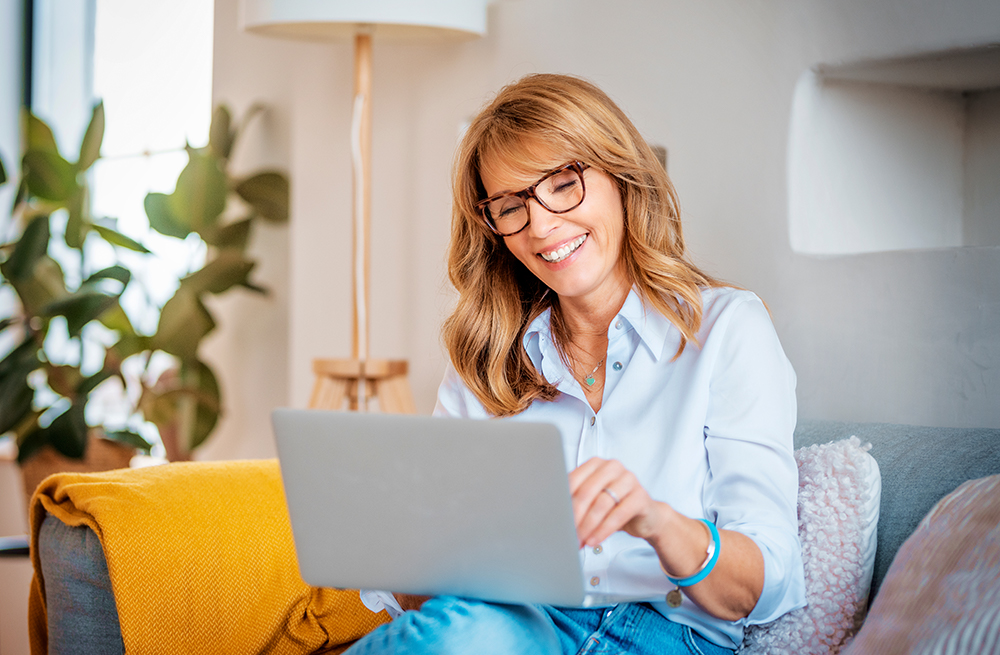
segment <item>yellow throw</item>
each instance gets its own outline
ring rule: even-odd
[[[390,619],[384,611],[374,615],[361,604],[357,592],[310,587],[300,577],[278,465],[276,460],[184,463],[97,473],[61,473],[45,479],[33,496],[30,510],[34,574],[29,601],[29,625],[32,655],[47,654],[46,610],[43,574],[35,545],[46,511],[69,526],[90,526],[102,543],[119,616],[125,649],[130,655],[161,653],[268,654],[339,652],[357,639]],[[331,543],[331,557],[336,557],[336,543]]]

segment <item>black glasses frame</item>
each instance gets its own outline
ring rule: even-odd
[[[527,207],[527,201],[532,198],[548,211],[555,214],[562,214],[573,210],[580,206],[586,197],[586,186],[583,172],[590,166],[578,161],[574,161],[548,172],[532,185],[520,191],[503,193],[495,195],[480,201],[476,205],[480,215],[491,231],[501,237],[512,236],[524,230],[530,223],[530,213],[526,212],[525,224],[513,232],[505,233],[500,232],[494,224],[488,208],[489,203],[504,197],[513,196],[521,198]],[[535,189],[549,178],[566,170],[573,170],[578,174],[581,184],[581,196],[579,201],[571,207],[558,211],[548,207],[544,201],[536,195]]]

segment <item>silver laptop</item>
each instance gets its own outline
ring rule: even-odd
[[[380,589],[411,594],[452,595],[493,601],[588,607],[641,599],[607,594],[595,594],[585,591],[561,440],[557,428],[551,424],[498,420],[489,421],[327,411],[279,409],[272,413],[282,474],[301,575],[308,584],[326,587]]]

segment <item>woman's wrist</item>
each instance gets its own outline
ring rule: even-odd
[[[668,576],[676,578],[686,578],[698,573],[706,559],[706,555],[713,541],[712,535],[703,522],[686,517],[666,506],[669,511],[665,512],[661,527],[656,536],[647,539],[659,556],[661,568]]]

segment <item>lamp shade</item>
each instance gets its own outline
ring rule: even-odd
[[[327,41],[354,37],[359,25],[371,25],[380,39],[414,39],[450,37],[471,38],[483,36],[486,31],[488,0],[243,0],[243,30],[263,35],[301,40]]]

